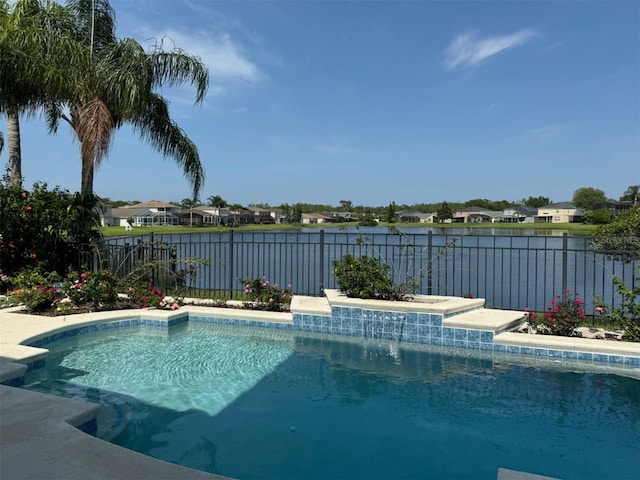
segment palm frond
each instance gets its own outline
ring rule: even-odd
[[[81,151],[83,162],[83,168],[90,169],[94,166],[97,167],[103,159],[108,153],[112,136],[115,126],[115,122],[107,105],[100,99],[96,97],[78,110],[75,119],[75,130],[79,141],[81,145]]]
[[[208,67],[202,63],[200,58],[191,55],[179,49],[174,49],[168,52],[162,51],[161,45],[156,45],[155,50],[149,54],[149,60],[153,69],[153,88],[165,84],[172,86],[187,84],[196,86],[197,91],[195,103],[197,104],[202,102],[207,91],[209,82],[209,74]]]
[[[166,100],[157,94],[151,94],[147,99],[147,107],[136,114],[131,120],[134,130],[138,132],[142,139],[147,142],[166,157],[172,158],[183,170],[185,176],[192,184],[193,198],[198,198],[204,181],[204,172],[196,145],[189,139],[185,133],[170,117]]]

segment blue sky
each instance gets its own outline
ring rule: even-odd
[[[514,200],[543,194],[555,201],[570,200],[574,190],[585,185],[602,189],[609,197],[618,198],[629,185],[640,183],[640,1],[510,2],[382,2],[319,2],[112,0],[120,37],[133,37],[146,46],[158,38],[198,56],[210,67],[211,83],[204,105],[193,107],[194,91],[186,88],[160,90],[171,102],[172,116],[198,146],[207,177],[200,199],[218,194],[231,203],[321,203],[333,205],[348,199],[355,205],[415,204],[481,198]],[[96,173],[95,188],[98,195],[121,200],[180,200],[190,195],[189,185],[176,165],[166,160],[124,127],[117,132],[110,155]],[[49,136],[39,120],[22,123],[23,172],[28,186],[37,179],[75,191],[80,185],[79,147],[64,124],[56,136]],[[0,159],[6,165],[6,148]]]

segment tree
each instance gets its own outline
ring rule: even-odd
[[[540,197],[531,197],[521,200],[526,206],[536,208],[545,207],[553,203],[549,197],[538,196]]]
[[[620,201],[631,201],[635,205],[637,205],[640,198],[640,185],[630,185],[625,191],[622,197],[620,197]]]
[[[444,220],[453,218],[453,211],[447,202],[445,200],[438,209],[436,213],[437,217],[437,221],[440,223],[444,222]]]
[[[210,206],[218,208],[224,208],[228,206],[227,202],[220,196],[218,195],[214,195],[216,196],[209,196],[207,199],[209,207]]]
[[[595,204],[607,201],[604,191],[591,187],[583,187],[576,189],[573,195],[573,203],[576,207],[585,209],[586,210],[593,210],[595,205]]]
[[[389,205],[386,210],[385,218],[385,222],[389,223],[393,223],[396,219],[397,207],[394,201],[392,201]]]
[[[0,75],[0,113],[4,113],[7,119],[8,167],[11,185],[21,186],[22,178],[22,162],[19,120],[21,115],[30,115],[43,111],[44,107],[71,90],[75,86],[68,78],[69,71],[74,69],[82,71],[88,56],[85,49],[73,36],[73,19],[68,10],[56,3],[51,2],[43,3],[39,0],[20,0],[11,4],[5,0],[0,0]]]
[[[630,261],[640,258],[640,206],[633,206],[628,210],[614,218],[609,224],[599,226],[594,233],[594,250],[603,252],[614,258],[626,261]]]
[[[201,203],[199,199],[195,198],[185,198],[181,201],[181,205],[185,208],[189,208],[190,212],[190,225],[192,228],[193,224],[193,208],[197,206]]]
[[[114,132],[125,123],[129,123],[142,139],[165,156],[171,158],[179,164],[192,185],[194,199],[198,196],[204,177],[204,172],[196,146],[170,117],[167,101],[152,89],[165,85],[173,86],[186,84],[196,86],[196,104],[202,103],[208,86],[208,70],[201,60],[178,49],[164,51],[162,43],[157,43],[148,53],[134,38],[117,39],[115,35],[114,13],[107,0],[69,0],[67,7],[74,17],[74,34],[89,52],[90,61],[82,71],[70,67],[69,78],[75,87],[61,96],[58,101],[50,105],[47,113],[51,132],[56,132],[61,118],[71,126],[80,144],[82,164],[82,195],[91,194],[95,169],[107,155]]]
[[[352,201],[348,200],[340,200],[339,204],[342,211],[347,212],[351,211],[352,207]]]

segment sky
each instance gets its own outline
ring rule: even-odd
[[[177,47],[199,57],[209,67],[210,84],[204,103],[194,107],[195,89],[163,87],[158,91],[170,101],[171,116],[197,145],[207,177],[199,199],[217,195],[231,203],[277,205],[296,202],[338,205],[341,200],[368,206],[465,201],[476,198],[516,201],[531,196],[547,196],[554,202],[570,200],[578,187],[595,187],[617,200],[628,186],[640,183],[640,1],[311,1],[111,0],[116,16],[118,38],[132,37],[149,47],[161,41],[165,48]],[[177,164],[165,158],[125,126],[116,133],[110,153],[95,175],[95,193],[113,200],[178,201],[191,196],[191,188]],[[56,136],[48,135],[42,121],[36,118],[21,123],[24,184],[40,181],[76,192],[80,187],[80,154],[71,130],[62,124]],[[0,160],[6,166],[6,147]]]

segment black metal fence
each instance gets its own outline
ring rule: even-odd
[[[595,300],[600,299],[613,307],[621,302],[613,283],[614,274],[630,286],[634,283],[635,270],[640,260],[620,261],[603,252],[593,251],[591,239],[585,237],[551,236],[447,235],[441,234],[329,232],[323,230],[246,232],[231,230],[221,233],[179,234],[153,234],[137,237],[107,238],[101,260],[102,265],[124,275],[136,270],[145,271],[156,285],[170,292],[179,286],[188,286],[192,295],[203,296],[213,293],[231,296],[242,290],[241,279],[263,277],[282,286],[291,285],[294,294],[321,295],[322,288],[337,288],[332,263],[346,254],[377,256],[390,265],[396,282],[412,279],[418,286],[417,293],[485,298],[488,306],[504,309],[531,309],[542,310],[558,295],[568,289],[573,293],[577,292],[586,304],[586,313],[592,313]]]

